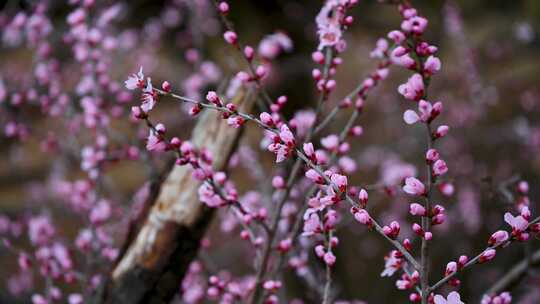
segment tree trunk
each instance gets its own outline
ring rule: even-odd
[[[96,303],[168,303],[179,290],[182,279],[188,267],[197,254],[200,241],[211,220],[213,211],[200,202],[198,196],[199,182],[191,177],[192,170],[187,166],[175,166],[160,186],[154,189],[156,200],[149,206],[141,226],[128,240],[124,251],[103,287],[98,294]],[[213,156],[213,168],[217,171],[224,170],[240,136],[240,129],[235,129],[227,125],[218,112],[207,110],[201,114],[193,131],[191,141],[198,148],[204,148],[210,151]],[[252,104],[251,98],[240,98],[239,108],[244,112],[250,112]]]

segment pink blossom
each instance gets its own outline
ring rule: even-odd
[[[370,216],[368,212],[364,209],[360,209],[359,211],[355,212],[354,213],[354,218],[359,222],[365,225],[370,226],[372,225],[372,221]]]
[[[430,162],[431,162],[435,161],[439,159],[439,152],[435,149],[429,149],[426,153],[426,160]]]
[[[457,271],[457,263],[453,261],[448,263],[445,272],[445,276],[451,275]]]
[[[370,57],[374,58],[378,58],[380,59],[384,58],[386,52],[387,52],[389,45],[388,46],[388,42],[386,39],[380,38],[382,39],[377,40],[376,47],[370,54]]]
[[[147,142],[146,147],[148,151],[152,151],[161,152],[165,151],[167,149],[167,145],[161,137],[161,136],[156,135],[154,131],[150,129],[149,135],[147,139]]]
[[[236,33],[232,31],[226,31],[223,36],[226,42],[230,44],[236,44],[238,38]]]
[[[49,303],[45,297],[39,294],[34,294],[31,299],[33,304],[47,304]]]
[[[337,135],[333,134],[331,135],[330,135],[321,139],[321,142],[322,146],[331,151],[332,151],[336,150],[339,144],[339,138]]]
[[[100,200],[97,204],[91,211],[89,216],[90,220],[93,224],[97,224],[102,223],[108,219],[111,215],[112,210],[109,204],[106,200]]]
[[[125,82],[125,87],[130,90],[133,90],[137,88],[141,88],[144,87],[144,77],[143,70],[142,66],[141,66],[138,73],[137,74],[133,74],[130,76],[128,78]]]
[[[402,31],[395,30],[388,33],[387,37],[392,40],[397,44],[401,44],[406,38]]]
[[[425,216],[426,214],[426,209],[421,205],[417,203],[412,203],[410,206],[410,214],[412,215],[421,216]]]
[[[389,253],[389,255],[385,257],[385,266],[384,270],[381,274],[381,277],[391,276],[398,270],[402,267],[402,258],[400,257],[400,253],[396,250],[394,250]]]
[[[333,251],[329,251],[324,254],[324,261],[327,265],[332,266],[334,265],[336,261],[336,257],[335,256],[332,252]]]
[[[408,124],[413,124],[419,121],[420,119],[420,118],[416,112],[412,110],[406,110],[403,115],[403,117],[404,121]]]
[[[282,141],[287,145],[290,147],[295,145],[295,141],[294,136],[286,124],[283,124],[280,129],[279,136]]]
[[[141,109],[145,112],[143,113],[147,113],[151,111],[155,105],[157,101],[156,96],[153,91],[153,88],[150,77],[149,79],[148,77],[146,86],[143,90],[142,99]]]
[[[425,72],[430,75],[433,75],[441,69],[441,63],[439,58],[433,56],[429,56],[425,62],[424,65],[424,72]]]
[[[306,177],[315,183],[320,184],[324,184],[324,179],[318,172],[313,169],[309,169],[305,174]]]
[[[70,294],[68,297],[68,303],[71,304],[81,304],[85,301],[84,300],[81,294],[75,293],[74,294]]]
[[[55,229],[51,223],[49,218],[43,215],[33,217],[29,220],[28,225],[28,231],[30,240],[33,244],[38,245],[42,245],[46,243],[53,237],[55,233]]]
[[[513,232],[519,233],[525,231],[528,226],[528,222],[522,215],[514,217],[511,213],[507,212],[506,214],[505,212],[504,218],[505,222],[509,224],[512,228]]]
[[[438,127],[435,133],[435,137],[438,138],[444,137],[448,132],[449,131],[449,127],[445,125],[443,125]]]
[[[333,184],[334,184],[338,187],[341,192],[345,192],[347,187],[347,177],[343,175],[337,174],[332,174],[331,176],[331,180]]]
[[[243,117],[239,116],[232,116],[227,119],[227,124],[232,127],[235,128],[239,128],[243,125],[245,121]]]
[[[405,179],[405,185],[403,186],[403,190],[407,193],[413,195],[424,195],[425,193],[425,187],[423,183],[417,179],[413,177],[409,177]]]
[[[440,295],[435,295],[434,299],[434,303],[437,304],[464,304],[464,302],[462,302],[460,298],[460,294],[458,292],[452,291],[454,292],[449,293],[446,299],[442,296]]]
[[[258,47],[258,52],[261,57],[268,59],[273,59],[277,57],[281,52],[288,52],[292,50],[292,41],[284,32],[278,32],[273,34],[266,36],[260,43]]]
[[[444,160],[440,159],[434,162],[432,169],[433,167],[433,174],[436,176],[440,176],[445,174],[448,170],[448,168]]]
[[[403,21],[401,25],[401,29],[406,33],[422,34],[423,32],[426,28],[428,24],[428,23],[427,19],[419,16],[415,16],[415,17],[410,18]]]
[[[309,236],[319,232],[321,229],[321,222],[319,216],[314,212],[309,211],[311,210],[307,210],[305,215],[304,216],[303,236]]]
[[[495,256],[496,254],[496,250],[494,249],[486,249],[481,255],[478,260],[479,263],[484,263],[484,262],[492,260]]]
[[[496,246],[505,242],[509,239],[509,237],[508,232],[507,232],[503,230],[499,230],[491,235],[490,239],[488,240],[488,244],[491,246]]]
[[[424,85],[422,77],[420,74],[416,73],[411,76],[405,84],[401,84],[398,88],[398,92],[403,95],[406,99],[418,101],[423,97],[424,93]]]
[[[222,14],[227,15],[229,12],[229,4],[227,2],[223,1],[221,1],[218,6],[219,12]]]
[[[367,205],[368,199],[368,192],[364,189],[363,188],[359,191],[358,198],[362,206],[365,207]]]

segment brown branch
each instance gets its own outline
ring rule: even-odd
[[[212,217],[213,211],[200,202],[198,196],[199,182],[192,178],[191,169],[186,166],[175,166],[161,186],[159,193],[141,227],[128,245],[112,271],[105,285],[96,298],[95,303],[168,303],[179,290],[180,283],[189,265],[196,256],[200,241]],[[202,113],[191,136],[191,142],[197,147],[207,149],[213,156],[213,169],[217,171],[224,170],[240,136],[240,129],[230,128],[217,111],[207,111]],[[253,102],[240,96],[235,101],[244,112],[250,112]]]
[[[525,259],[514,265],[511,269],[506,272],[506,274],[493,284],[484,294],[491,296],[507,290],[521,281],[527,274],[529,267],[535,265],[540,265],[540,250],[536,250],[528,259]]]

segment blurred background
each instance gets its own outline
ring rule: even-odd
[[[88,54],[78,46],[79,34],[65,20],[81,4],[76,1],[6,1],[0,2],[0,125],[4,134],[0,139],[0,234],[13,245],[0,247],[0,303],[28,303],[32,292],[50,283],[40,280],[38,268],[31,274],[19,272],[16,253],[23,249],[31,254],[35,248],[28,236],[29,219],[42,215],[52,220],[56,237],[70,247],[88,221],[89,208],[84,202],[105,199],[112,208],[111,218],[99,227],[107,239],[102,249],[119,248],[129,215],[144,199],[148,181],[163,171],[170,156],[144,152],[146,128],[128,117],[131,106],[138,104],[138,95],[123,90],[123,81],[142,66],[156,85],[167,79],[175,91],[199,99],[210,89],[224,89],[237,72],[246,67],[234,49],[224,44],[221,25],[209,0],[140,1],[96,1],[88,11],[86,23],[100,30],[101,36]],[[432,278],[442,277],[447,262],[464,254],[472,256],[480,252],[493,231],[505,228],[502,216],[507,211],[515,212],[516,204],[525,198],[515,190],[518,181],[525,180],[531,185],[528,197],[533,215],[538,214],[540,155],[540,2],[535,0],[512,1],[498,0],[411,1],[429,21],[426,40],[438,46],[443,70],[433,78],[429,93],[433,101],[442,100],[446,108],[440,120],[452,127],[449,135],[439,148],[450,169],[447,179],[456,189],[451,197],[437,197],[448,212],[448,221],[435,229]],[[370,195],[371,212],[382,222],[399,218],[406,236],[410,234],[407,198],[391,188],[397,169],[423,168],[423,139],[420,127],[403,127],[402,112],[408,107],[396,91],[410,74],[402,69],[391,68],[390,77],[368,97],[360,122],[365,134],[351,142],[351,155],[358,168],[349,185],[390,184]],[[314,106],[316,98],[311,72],[315,65],[310,58],[318,43],[314,19],[324,2],[272,0],[250,1],[231,0],[230,16],[241,40],[256,47],[267,35],[282,31],[291,38],[293,47],[270,61],[271,72],[265,83],[272,96],[288,95],[289,99],[285,112],[290,118]],[[380,237],[349,221],[345,205],[333,281],[340,300],[360,299],[369,303],[404,303],[409,294],[395,289],[394,278],[379,278],[384,266],[383,257],[390,249]],[[377,67],[370,55],[378,39],[399,26],[400,17],[394,5],[364,0],[351,12],[356,22],[346,32],[347,49],[336,77],[338,85],[328,104],[336,104]],[[200,261],[210,270],[227,269],[236,277],[252,273],[252,264],[238,265],[239,257],[249,262],[254,256],[239,237],[237,224],[224,212],[214,219]],[[249,125],[229,169],[244,199],[250,200],[260,185],[284,168],[274,167],[272,154],[260,149],[261,131]],[[460,274],[462,299],[467,303],[479,302],[482,293],[514,264],[540,247],[538,240],[500,250],[495,261]],[[187,139],[195,121],[187,115],[184,107],[169,101],[160,101],[152,117],[166,125],[169,133]],[[537,303],[540,296],[540,269],[531,268],[525,280],[511,291],[516,303]],[[301,298],[307,303],[318,302],[317,290],[289,269],[284,278],[288,298]],[[95,275],[106,273],[107,263],[90,264],[76,249],[72,249],[75,264],[84,264]],[[307,256],[297,253],[312,268],[315,281],[323,282],[323,266],[308,249]],[[321,136],[339,132],[351,112],[344,111]],[[66,292],[78,291],[76,284],[61,284]],[[87,146],[93,149],[92,158],[80,152]],[[16,24],[21,12],[26,15],[22,26]],[[302,195],[292,197],[291,205],[298,203]],[[114,252],[100,258],[114,260]],[[93,96],[93,101],[83,102],[83,96]],[[93,83],[101,89],[90,93]],[[47,16],[36,21],[35,15]]]

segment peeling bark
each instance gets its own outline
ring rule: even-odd
[[[212,217],[213,212],[198,200],[198,188],[200,183],[191,177],[192,170],[186,166],[175,166],[162,183],[155,200],[149,207],[138,231],[128,238],[129,243],[125,246],[124,251],[101,290],[96,297],[95,303],[168,303],[179,290],[181,281],[190,263],[196,256],[200,241]],[[213,156],[213,168],[217,171],[224,169],[239,139],[241,130],[229,127],[217,112],[205,111],[199,119],[192,133],[191,141],[198,148],[206,148]],[[250,112],[252,101],[240,96],[235,100],[243,100],[238,104],[243,112]]]

